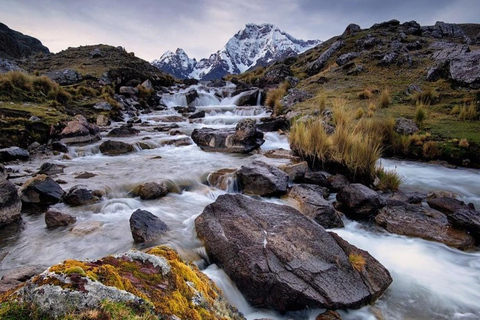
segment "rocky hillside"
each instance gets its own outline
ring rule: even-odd
[[[49,53],[49,49],[42,45],[41,41],[35,38],[21,33],[17,31],[11,29],[3,23],[0,23],[0,58],[13,59],[17,59],[26,57],[31,55],[35,53]]]
[[[480,139],[479,105],[480,97],[480,25],[470,24],[453,24],[438,22],[433,26],[421,26],[414,21],[402,23],[392,20],[364,29],[354,24],[348,26],[345,32],[294,58],[290,58],[263,69],[258,69],[230,79],[270,89],[287,80],[287,84],[273,90],[267,100],[277,113],[294,115],[300,113],[321,115],[324,110],[333,110],[340,104],[355,118],[395,124],[396,119],[405,118],[415,125],[415,129],[407,134],[391,135],[383,153],[412,158],[441,159],[458,164],[470,165],[474,162],[479,165],[478,159]],[[326,122],[335,125],[331,118]]]
[[[319,40],[311,40],[307,41],[299,40],[286,33],[275,26],[271,24],[264,24],[260,25],[252,24],[247,24],[245,29],[238,31],[226,44],[223,48],[212,54],[209,58],[202,59],[198,62],[194,59],[190,59],[183,49],[177,49],[175,53],[168,51],[163,54],[161,58],[152,62],[152,64],[162,70],[179,78],[192,78],[204,80],[209,80],[218,79],[227,74],[239,74],[253,67],[260,66],[264,66],[274,61],[284,59],[298,54],[321,43]]]

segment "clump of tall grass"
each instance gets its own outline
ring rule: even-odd
[[[383,89],[385,90],[382,90],[379,100],[379,104],[378,102],[380,108],[387,108],[390,106],[391,102],[391,95],[389,90],[387,89]]]
[[[376,170],[377,182],[376,187],[378,190],[387,191],[396,191],[398,190],[401,183],[402,178],[399,176],[395,170],[388,170],[381,166],[379,166]]]
[[[381,154],[381,139],[377,138],[378,133],[369,130],[368,126],[359,124],[353,120],[351,115],[342,108],[334,108],[334,122],[336,126],[333,134],[327,135],[323,121],[320,117],[306,122],[296,121],[291,128],[289,140],[292,150],[304,158],[333,171],[337,171],[348,176],[351,180],[370,183],[375,176],[375,164]]]
[[[440,147],[436,141],[428,141],[423,144],[423,157],[427,159],[433,159],[439,156],[441,153]]]
[[[290,86],[289,82],[285,81],[277,88],[276,89],[272,89],[268,91],[266,96],[265,105],[273,109],[273,114],[278,115],[282,114],[283,110],[283,106],[281,102],[281,100],[286,94]]]
[[[363,108],[359,107],[356,111],[355,114],[355,118],[358,119],[362,118],[365,114],[365,112]]]
[[[420,92],[416,92],[411,96],[410,100],[416,104],[416,105],[420,104],[429,105],[434,104],[437,100],[439,96],[437,92],[434,90],[430,89],[425,91]]]
[[[427,117],[426,110],[423,104],[417,104],[416,110],[415,113],[415,122],[419,125],[423,123],[423,122],[426,118]]]
[[[373,95],[372,91],[368,89],[364,89],[363,91],[358,94],[358,98],[361,99],[365,99],[367,100],[372,98],[373,96]]]
[[[469,144],[467,139],[461,139],[459,142],[459,146],[465,148],[469,147]]]
[[[459,118],[460,119],[465,121],[470,120],[477,120],[478,118],[478,114],[476,108],[474,104],[468,104],[470,105],[465,105],[460,108],[460,111],[458,116]]]

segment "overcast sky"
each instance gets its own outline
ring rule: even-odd
[[[190,57],[203,58],[218,50],[238,31],[244,28],[246,23],[273,23],[286,32],[297,38],[306,40],[313,39],[326,40],[333,36],[341,34],[349,23],[357,23],[363,28],[369,28],[372,24],[396,18],[402,22],[415,20],[422,25],[432,25],[437,21],[461,23],[480,23],[480,0],[294,0],[168,0],[0,0],[0,21],[13,29],[37,38],[54,53],[70,47],[101,43],[124,47],[138,56],[149,61],[158,58],[167,50],[173,51],[178,47],[184,49]]]

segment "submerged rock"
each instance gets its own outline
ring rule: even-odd
[[[217,263],[230,277],[252,305],[258,307],[275,309],[281,312],[309,308],[326,308],[330,309],[357,308],[374,301],[382,294],[392,281],[389,272],[376,260],[367,253],[351,245],[336,235],[328,233],[320,226],[291,207],[256,200],[240,195],[227,195],[219,196],[214,203],[207,206],[195,222],[198,237],[203,240],[212,262]],[[352,264],[353,258],[361,262]]]
[[[43,312],[50,318],[58,318],[76,312],[100,312],[109,315],[109,307],[114,306],[117,310],[121,307],[125,309],[125,315],[137,315],[146,319],[154,318],[163,319],[221,319],[244,320],[243,316],[223,298],[220,289],[193,265],[183,262],[172,249],[165,247],[155,247],[146,252],[131,251],[113,256],[109,256],[95,261],[91,260],[87,261],[67,260],[60,264],[51,267],[41,274],[30,279],[25,285],[14,292],[1,298],[0,302],[18,300],[19,307],[27,309],[33,303],[39,312]]]
[[[159,218],[148,211],[137,209],[131,216],[129,220],[130,224],[130,228],[135,242],[148,242],[156,239],[162,235],[169,230],[168,226]]]
[[[238,123],[235,129],[215,129],[209,128],[195,129],[192,133],[191,138],[203,151],[214,152],[247,153],[259,148],[264,143],[263,132],[257,131],[255,119],[244,119]]]
[[[71,188],[64,196],[64,202],[71,206],[78,206],[90,204],[94,203],[100,200],[92,191],[81,185],[76,185]]]
[[[252,164],[243,166],[236,172],[237,180],[240,188],[244,193],[252,195],[267,196],[278,195],[286,193],[289,179],[288,175],[283,171],[266,163],[259,161],[254,161]]]

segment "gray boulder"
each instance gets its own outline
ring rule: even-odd
[[[450,76],[453,81],[462,85],[469,86],[476,88],[480,88],[480,50],[476,50],[474,51],[465,53],[457,56],[450,61],[450,66],[449,68]]]
[[[263,133],[257,130],[255,120],[251,119],[244,119],[238,123],[235,129],[215,129],[209,128],[195,129],[192,133],[191,138],[203,151],[212,152],[246,153],[248,153],[260,147],[264,142]]]
[[[15,62],[5,59],[0,58],[0,74],[6,73],[12,71],[17,71],[26,72],[18,66]]]
[[[413,120],[400,117],[402,118],[396,118],[394,129],[397,133],[405,135],[411,135],[419,131],[417,124]]]
[[[355,183],[347,185],[338,192],[336,197],[340,210],[348,216],[355,219],[367,219],[377,213],[379,209],[383,207],[386,203],[378,193],[362,184]]]
[[[10,223],[17,220],[21,218],[20,211],[21,213],[22,204],[18,195],[17,187],[10,182],[4,179],[0,179],[0,226],[6,224]]]
[[[198,236],[202,240],[213,263],[217,263],[229,276],[253,306],[274,309],[281,312],[309,308],[325,308],[330,309],[359,308],[376,300],[382,294],[392,281],[389,272],[377,261],[366,252],[351,245],[336,235],[328,233],[319,225],[289,206],[284,206],[252,199],[241,195],[227,195],[218,197],[215,203],[208,205],[195,221]],[[365,262],[354,267],[348,259],[354,255]]]
[[[108,141],[103,142],[99,147],[102,154],[113,156],[118,155],[126,154],[135,151],[133,145],[124,142],[118,141],[106,140]]]
[[[340,49],[346,44],[343,40],[337,40],[314,61],[308,64],[306,70],[309,75],[314,75],[321,71],[326,65],[328,60]]]
[[[355,58],[358,57],[359,54],[356,52],[348,52],[350,53],[343,54],[336,59],[336,62],[338,66],[342,66],[346,64]]]
[[[137,209],[131,216],[129,220],[130,224],[130,228],[135,242],[149,242],[156,239],[162,235],[169,230],[168,226],[164,222],[154,215],[148,211]]]
[[[442,196],[440,197],[432,197],[427,199],[427,203],[431,208],[439,211],[447,215],[451,214],[458,210],[465,209],[475,209],[473,206],[471,207],[467,205],[462,201],[456,199],[452,197]]]
[[[99,129],[96,125],[88,123],[87,119],[81,115],[76,115],[73,120],[68,122],[66,126],[60,134],[62,141],[66,144],[71,144],[86,143],[100,140]]]
[[[459,229],[468,231],[471,235],[475,237],[477,241],[480,241],[480,212],[469,208],[463,208],[456,211],[447,215],[448,222],[454,227]]]
[[[456,24],[448,23],[446,23],[442,21],[437,21],[434,27],[434,30],[438,32],[443,37],[464,38],[467,36],[466,35],[461,27]]]
[[[108,132],[107,136],[110,137],[124,137],[138,135],[140,131],[134,128],[133,127],[130,123],[129,125],[123,125],[117,128],[115,128]]]
[[[292,187],[289,192],[289,197],[295,200],[298,204],[299,211],[305,215],[311,218],[323,227],[326,228],[339,228],[344,226],[343,222],[340,216],[329,202],[323,198],[329,194],[328,189],[315,185],[303,184],[299,184]]]
[[[54,210],[48,210],[45,214],[45,222],[48,228],[54,228],[62,226],[66,226],[72,224],[76,222],[76,218],[67,214]]]
[[[452,247],[464,250],[471,249],[475,241],[467,232],[452,228],[449,224],[446,216],[442,213],[438,211],[418,205],[406,204],[401,205],[387,206],[379,210],[379,214],[374,218],[377,224],[392,233],[413,237],[417,237],[432,241],[440,242]]]
[[[159,182],[148,182],[140,185],[135,188],[132,192],[135,196],[139,196],[142,200],[150,200],[157,199],[163,197],[168,194],[168,186],[163,182],[157,183]]]
[[[349,36],[361,31],[361,27],[359,25],[352,23],[346,27],[346,28],[342,36],[343,37]]]
[[[283,171],[275,167],[260,161],[254,161],[252,164],[243,166],[236,172],[237,181],[241,190],[246,194],[264,196],[272,196],[286,193],[289,179],[288,175]]]
[[[84,186],[80,185],[76,185],[71,188],[64,196],[63,201],[67,204],[74,207],[84,205],[91,204],[99,201],[99,198],[95,195],[93,191],[88,189]]]
[[[37,176],[29,180],[21,187],[20,192],[20,197],[23,203],[29,205],[49,205],[57,203],[61,201],[64,194],[65,193],[58,183],[53,180],[49,177],[45,175],[37,175]]]
[[[313,97],[313,95],[304,90],[302,90],[295,88],[291,88],[293,89],[289,89],[287,95],[281,99],[281,102],[284,107],[289,109],[296,105],[298,103],[309,99]]]
[[[71,69],[64,69],[62,70],[56,70],[48,72],[45,75],[62,86],[71,85],[81,82],[83,78],[81,74],[75,70]]]
[[[10,161],[19,160],[25,161],[29,159],[30,155],[30,153],[26,150],[22,148],[16,147],[8,147],[10,148],[6,148],[0,149],[0,162],[6,162]]]

